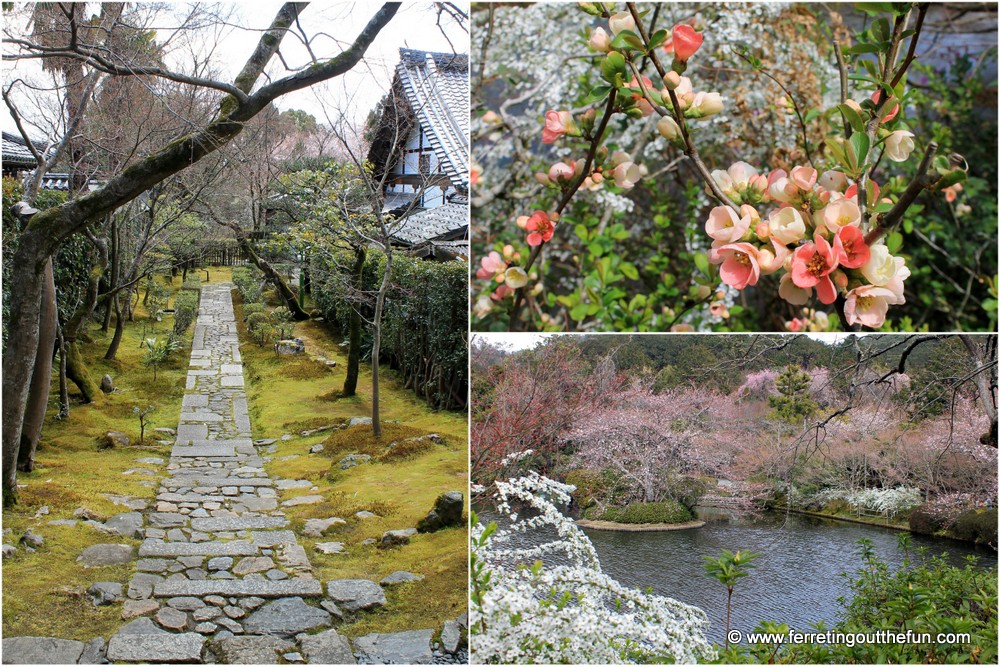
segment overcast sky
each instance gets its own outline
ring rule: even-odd
[[[303,109],[324,122],[324,109],[336,120],[341,111],[354,120],[363,120],[387,90],[396,64],[400,47],[431,51],[468,53],[469,35],[449,19],[443,16],[441,22],[447,37],[437,25],[438,15],[432,2],[408,2],[403,5],[366,52],[365,61],[350,72],[322,86],[295,92],[280,98],[276,105],[280,110]],[[307,34],[317,36],[312,45],[314,53],[321,59],[336,55],[349,45],[378,9],[379,4],[359,2],[313,2],[301,14],[300,21]],[[221,29],[222,38],[211,60],[220,69],[219,78],[231,82],[256,45],[261,31],[267,28],[282,3],[268,0],[229,3],[235,10],[232,27]],[[281,51],[287,63],[294,68],[308,63],[308,53],[299,41],[290,35],[283,40]],[[5,81],[14,76],[38,77],[36,61],[16,62],[4,61]],[[0,116],[4,130],[17,132],[6,106]],[[268,73],[277,78],[288,74],[276,57]],[[99,11],[95,3],[88,3],[88,14]],[[25,30],[23,19],[20,25],[12,24],[7,29]],[[173,56],[180,59],[185,50],[178,47]],[[159,25],[169,25],[165,18]],[[178,8],[187,6],[177,3]]]
[[[474,333],[473,336],[484,338],[493,345],[510,351],[527,349],[531,349],[547,338],[554,335],[575,335],[573,334],[549,334],[527,333]],[[811,333],[805,335],[821,342],[832,345],[840,341],[848,334],[840,333]],[[665,335],[685,336],[690,334],[658,334]],[[640,334],[644,335],[659,335],[657,334]],[[717,336],[726,334],[713,334]],[[862,333],[857,335],[866,335]]]

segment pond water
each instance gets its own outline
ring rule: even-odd
[[[763,619],[788,624],[792,629],[805,630],[816,621],[837,622],[840,608],[836,598],[851,594],[842,572],[853,573],[863,565],[855,542],[864,537],[873,543],[877,554],[895,569],[905,556],[897,546],[898,531],[839,521],[823,520],[796,514],[771,514],[755,521],[730,519],[711,520],[701,529],[679,531],[634,533],[585,530],[599,554],[604,571],[626,585],[643,588],[652,587],[653,591],[705,609],[711,621],[710,641],[724,642],[726,589],[705,574],[703,556],[718,556],[722,550],[750,550],[761,554],[750,574],[739,582],[733,597],[732,627],[747,632]],[[978,555],[982,567],[996,566],[998,554],[966,543],[912,535],[913,547],[926,547],[929,555],[947,554],[952,564],[963,565],[966,555]]]
[[[863,565],[855,543],[863,537],[871,541],[877,554],[895,569],[905,557],[896,544],[900,531],[792,514],[771,513],[754,520],[733,518],[706,510],[707,525],[699,529],[663,532],[620,532],[585,530],[597,550],[604,571],[624,584],[652,591],[703,608],[711,621],[709,641],[724,643],[726,591],[722,585],[705,574],[703,556],[718,556],[722,550],[750,550],[761,554],[750,574],[741,580],[733,597],[732,628],[747,632],[763,620],[787,623],[792,629],[806,630],[814,623],[825,620],[829,626],[839,619],[838,597],[850,595],[850,589],[842,573],[853,573]],[[929,556],[946,554],[951,563],[963,566],[967,555],[978,555],[981,567],[997,566],[997,553],[963,542],[912,535],[913,547],[925,547]],[[482,521],[498,520],[494,512],[476,507]]]

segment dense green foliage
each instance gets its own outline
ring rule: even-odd
[[[694,519],[692,513],[682,504],[674,500],[668,500],[660,502],[647,502],[633,503],[623,507],[608,507],[602,512],[597,512],[595,516],[588,516],[588,518],[605,521],[628,524],[679,523],[690,521]]]
[[[810,398],[809,388],[810,376],[795,366],[789,365],[777,379],[776,385],[780,395],[769,397],[768,402],[779,418],[791,423],[800,423],[815,411],[818,405]]]
[[[437,408],[465,409],[467,397],[467,266],[464,262],[431,262],[400,255],[393,255],[392,284],[386,298],[382,323],[382,354],[393,368],[399,371],[405,386]],[[343,286],[351,281],[344,268],[350,266],[350,260],[337,261],[313,256],[311,268],[313,298],[328,321],[336,322],[342,332],[348,331],[351,307],[360,308],[364,318],[371,321],[374,308],[370,302],[351,303]],[[385,255],[373,250],[368,253],[363,270],[361,292],[370,294],[377,291],[384,275]]]

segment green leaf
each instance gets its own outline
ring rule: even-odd
[[[614,51],[608,54],[602,61],[601,66],[601,77],[613,85],[616,85],[620,77],[624,76],[626,68],[626,60],[622,54]]]
[[[895,12],[896,8],[892,2],[864,2],[854,4],[855,9],[862,11],[871,16],[877,16],[882,13],[887,12]]]
[[[589,241],[589,234],[588,230],[585,225],[581,224],[576,224],[574,227],[574,231],[577,236],[585,243]]]
[[[891,35],[888,21],[885,17],[880,17],[872,23],[871,30],[874,37],[880,42],[889,42]]]
[[[570,317],[574,320],[579,322],[583,320],[588,314],[589,304],[581,303],[571,309],[570,313]]]
[[[612,49],[621,50],[632,49],[641,51],[645,51],[641,38],[633,32],[628,30],[623,30],[614,38],[610,44]]]
[[[603,246],[597,242],[593,242],[587,245],[589,252],[596,257],[600,257],[605,253]]]
[[[597,86],[592,89],[584,101],[584,105],[590,105],[605,99],[608,95],[612,88],[611,86]]]
[[[903,236],[898,232],[893,232],[887,237],[886,244],[887,248],[891,254],[895,254],[901,247],[903,242]]]
[[[842,104],[836,107],[840,112],[853,130],[857,133],[863,133],[865,128],[864,122],[859,112],[847,104]]]
[[[903,220],[902,224],[904,231],[908,234],[912,234],[913,230],[913,220],[908,218]]]
[[[709,271],[710,271],[708,258],[706,254],[702,253],[697,253],[694,258],[695,264],[700,271],[706,275],[709,275]]]
[[[954,169],[943,176],[934,186],[939,190],[956,184],[961,183],[967,180],[967,173],[960,169]]]
[[[867,135],[863,132],[856,132],[849,140],[850,145],[853,149],[856,160],[856,165],[859,167],[866,163],[870,146],[870,142]]]
[[[655,32],[650,38],[649,44],[648,46],[650,50],[654,49],[658,47],[664,43],[668,35],[667,30],[662,29]]]
[[[630,263],[623,263],[618,269],[628,278],[632,280],[638,280],[639,276],[638,271],[634,265]]]
[[[843,50],[845,54],[856,55],[868,53],[877,53],[881,50],[876,45],[868,43],[860,43],[852,47]]]

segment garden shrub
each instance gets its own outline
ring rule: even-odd
[[[247,321],[250,315],[257,313],[261,313],[265,312],[266,308],[263,303],[248,303],[243,306],[244,321]]]
[[[585,510],[589,508],[596,502],[598,498],[604,495],[604,479],[601,471],[583,468],[579,468],[569,472],[566,476],[565,483],[576,488],[571,492],[571,496],[576,505]]]
[[[909,517],[909,528],[913,533],[931,535],[945,527],[945,517],[941,514],[930,509],[931,503],[925,503],[913,509]]]
[[[264,311],[259,311],[252,313],[246,317],[247,329],[252,333],[261,327],[270,324],[270,317],[268,313]]]
[[[693,514],[680,503],[675,500],[668,500],[660,502],[651,502],[633,503],[625,507],[609,507],[600,515],[600,520],[629,524],[662,523],[679,523],[693,520]]]
[[[968,511],[959,516],[949,531],[960,539],[971,541],[981,544],[997,545],[998,529],[998,515],[996,509],[979,509]]]
[[[232,274],[232,279],[240,293],[243,300],[244,304],[248,304],[260,302],[263,296],[261,282],[261,272],[254,267],[246,266],[234,267]]]
[[[178,293],[175,301],[174,324],[173,331],[175,335],[182,335],[196,318],[199,304],[200,295],[198,291],[193,291],[185,288]]]
[[[684,478],[674,485],[671,491],[671,495],[685,507],[691,509],[697,505],[700,498],[706,494],[708,488],[706,483],[702,480],[691,478]]]
[[[382,325],[382,359],[400,373],[404,385],[426,400],[435,409],[460,410],[466,408],[468,385],[467,370],[468,266],[463,262],[432,262],[397,254],[393,256],[392,285],[386,297]],[[314,256],[311,263],[312,295],[327,321],[335,322],[345,336],[348,330],[352,304],[348,301],[345,286],[350,284],[350,258],[346,256],[333,258]],[[373,250],[368,253],[362,274],[362,290],[367,294],[375,294],[381,282],[385,264],[385,255]],[[374,302],[359,305],[364,319],[371,321]]]
[[[196,273],[192,273],[184,280],[181,290],[200,291],[201,287],[201,282],[200,275]]]

